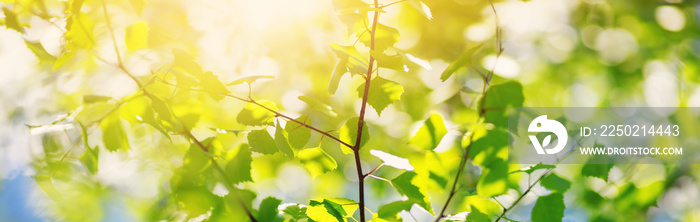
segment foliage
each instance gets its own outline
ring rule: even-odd
[[[664,175],[653,181],[635,181],[631,176],[645,170],[612,164],[559,165],[537,164],[526,167],[509,163],[508,140],[513,126],[509,126],[507,107],[576,105],[572,91],[581,88],[598,93],[590,106],[617,105],[619,97],[632,98],[627,92],[638,90],[648,57],[662,49],[670,60],[691,60],[679,67],[682,81],[698,83],[697,40],[683,37],[699,31],[695,20],[689,19],[687,28],[671,34],[658,24],[643,21],[657,3],[604,2],[607,9],[600,11],[585,1],[567,15],[573,20],[544,40],[509,37],[499,19],[513,17],[511,5],[527,7],[538,2],[478,2],[401,0],[395,2],[351,0],[334,0],[311,27],[276,27],[269,36],[263,35],[267,21],[263,16],[249,15],[251,26],[216,27],[233,36],[248,32],[257,34],[206,49],[196,44],[218,38],[200,35],[206,23],[216,23],[215,19],[194,17],[192,8],[206,7],[206,15],[223,9],[197,2],[129,0],[66,1],[4,0],[2,27],[23,39],[26,50],[36,56],[37,68],[52,79],[75,78],[80,86],[67,92],[55,88],[55,101],[45,113],[66,115],[54,121],[28,126],[32,129],[55,129],[40,133],[42,152],[32,158],[33,177],[46,197],[49,220],[70,221],[100,221],[115,216],[110,210],[121,201],[137,220],[278,221],[411,221],[414,216],[420,221],[562,221],[567,215],[566,206],[585,208],[591,219],[650,219],[649,211],[680,178],[693,178],[690,166],[665,165],[656,171]],[[638,38],[629,53],[611,52],[590,35],[632,33]],[[57,47],[47,48],[48,40],[34,38],[39,23],[61,33],[56,37]],[[277,23],[311,5],[275,2],[282,5]],[[127,185],[139,179],[109,178],[129,168],[138,168],[130,173],[149,180],[150,184]],[[518,48],[542,48],[532,56],[540,59],[514,61]],[[506,62],[522,63],[523,73],[515,77],[500,67]],[[679,3],[673,6],[695,16],[694,3]],[[217,50],[234,54],[221,58],[206,55]],[[672,41],[644,33],[665,33]],[[314,37],[332,35],[337,43]],[[272,10],[272,5],[256,5],[256,9]],[[630,30],[614,29],[613,20]],[[260,60],[264,68],[248,69]],[[141,195],[139,185],[153,192]],[[601,62],[587,57],[598,52]],[[608,15],[608,10],[620,11],[622,15]],[[523,203],[523,198],[537,199],[532,203]],[[214,64],[224,59],[225,69]],[[329,23],[328,14],[338,18]],[[303,8],[285,9],[297,4]]]

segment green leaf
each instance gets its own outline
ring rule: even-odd
[[[234,156],[227,164],[224,171],[233,184],[237,184],[245,181],[253,182],[251,175],[251,166],[252,160],[251,153],[247,144],[243,144],[238,147]]]
[[[476,46],[475,46],[468,49],[464,52],[442,72],[441,77],[440,77],[442,81],[444,81],[448,79],[452,74],[458,70],[463,67],[470,67],[473,62],[473,58],[476,53],[482,46],[481,44]]]
[[[225,86],[218,78],[218,77],[211,72],[208,71],[203,73],[200,77],[200,86],[203,91],[209,92],[210,97],[216,101],[220,101],[224,96],[226,94],[231,93]]]
[[[565,192],[569,189],[571,185],[570,181],[552,172],[541,180],[540,184],[544,187],[554,192],[564,193]]]
[[[197,186],[199,187],[186,187],[178,189],[174,193],[175,198],[179,204],[185,211],[189,217],[195,217],[205,213],[209,211],[219,201],[216,199],[220,198],[212,193],[205,187]]]
[[[306,145],[311,137],[311,131],[309,128],[305,127],[298,123],[293,121],[288,121],[285,126],[285,130],[288,134],[289,142],[291,146],[295,153],[303,149]],[[303,116],[295,119],[303,124],[306,118],[305,119]]]
[[[95,24],[91,18],[85,13],[79,12],[70,17],[67,23],[67,31],[65,35],[66,39],[69,39],[71,44],[84,49],[90,49],[95,45],[94,38],[94,28]]]
[[[395,101],[400,99],[401,96],[404,91],[403,87],[399,84],[395,82],[378,76],[371,80],[367,99],[367,103],[371,106],[377,111],[379,116],[383,110]],[[364,95],[365,85],[363,82],[357,89],[358,97],[362,99]]]
[[[508,167],[507,163],[500,159],[495,159],[495,161],[491,161],[488,165],[484,166],[482,173],[477,183],[477,193],[481,196],[487,198],[503,194],[507,191]]]
[[[388,48],[393,46],[398,40],[400,36],[398,30],[392,27],[387,26],[380,23],[377,23],[376,29],[374,37],[374,49],[378,52],[382,52]],[[368,33],[366,33],[360,37],[360,41],[367,47],[371,47],[371,35]]]
[[[258,221],[263,222],[273,222],[277,221],[278,217],[277,216],[279,211],[277,209],[281,202],[282,201],[274,197],[270,196],[262,200],[260,204],[259,211],[259,216],[257,217]]]
[[[554,169],[556,166],[557,165],[543,164],[541,162],[533,166],[531,166],[526,169],[522,169],[511,172],[510,172],[511,174],[520,172],[524,172],[528,174],[532,174],[535,171],[541,169]]]
[[[336,66],[329,82],[328,91],[332,96],[337,90],[340,81],[343,75],[348,72],[347,68],[346,68],[348,60],[348,58],[346,57],[342,57],[340,61]]]
[[[148,37],[149,27],[145,21],[139,21],[126,28],[125,39],[126,45],[128,49],[134,51],[146,48],[148,47]],[[136,0],[129,0],[134,1]]]
[[[324,200],[317,199],[311,200],[309,206],[307,207],[306,214],[311,220],[316,221],[324,221],[322,222],[331,221],[335,221],[342,222],[347,221],[344,217],[350,216],[357,210],[358,206],[355,201],[344,198],[332,198],[328,199],[322,199]]]
[[[588,163],[583,166],[581,173],[582,171],[582,176],[595,177],[602,179],[607,182],[609,173],[609,171],[613,168],[614,164],[594,164]]]
[[[420,180],[416,177],[417,173],[410,171],[403,173],[397,177],[391,180],[392,184],[400,194],[405,196],[409,199],[407,200],[417,204],[432,214],[434,214],[429,201],[429,196],[427,195],[424,187]]]
[[[466,221],[473,222],[490,222],[491,220],[487,215],[477,210],[474,210],[467,215],[466,220]],[[505,219],[507,220],[505,221],[511,221],[509,220]]]
[[[357,138],[357,130],[359,118],[357,117],[353,117],[348,120],[345,124],[339,131],[339,136],[342,141],[348,144],[354,145]],[[360,148],[364,146],[370,138],[367,124],[363,121],[363,127],[361,139],[360,144]],[[343,153],[347,154],[354,153],[349,147],[341,146]]]
[[[185,155],[183,162],[183,167],[188,173],[197,174],[202,172],[210,166],[211,162],[209,154],[203,151],[203,150],[197,143],[191,143],[189,149]],[[208,138],[205,140],[201,141],[201,144],[206,147],[210,145],[214,138]]]
[[[413,171],[415,169],[414,168],[410,163],[408,159],[399,157],[385,152],[384,151],[376,150],[372,149],[374,150],[370,150],[370,154],[380,159],[384,162],[384,165],[390,166],[399,169],[401,169],[409,171]]]
[[[433,17],[430,9],[426,4],[419,0],[408,0],[408,3],[417,10],[428,19],[432,19]]]
[[[224,198],[225,207],[229,214],[225,217],[223,221],[249,221],[249,217],[241,205],[241,202],[248,210],[253,209],[252,203],[256,196],[254,192],[248,190],[238,189],[234,189],[234,191],[229,192]]]
[[[251,84],[255,81],[259,79],[274,79],[275,77],[276,76],[266,75],[253,75],[255,76],[250,76],[241,78],[234,81],[230,83],[226,84],[227,86],[236,85],[243,83]]]
[[[479,110],[486,109],[485,118],[485,122],[492,123],[497,127],[505,128],[509,127],[508,122],[508,118],[507,107],[522,107],[524,100],[522,85],[516,81],[510,81],[497,85],[493,85],[488,89],[486,93],[479,101]],[[485,100],[482,106],[482,100]]]
[[[17,17],[17,15],[10,9],[6,7],[3,7],[2,10],[5,16],[5,26],[8,28],[13,29],[21,33],[23,33],[23,29],[19,24]]]
[[[310,173],[313,178],[333,170],[337,168],[337,162],[328,154],[324,150],[319,147],[304,149],[299,152],[298,156],[302,164]]]
[[[41,64],[53,64],[56,60],[56,58],[52,55],[46,51],[46,50],[41,43],[42,42],[34,42],[26,41],[25,39],[25,43],[28,48],[36,55],[38,59]]]
[[[324,113],[329,116],[334,117],[338,116],[334,109],[330,106],[313,97],[307,96],[299,96],[298,98],[308,104],[311,110],[318,110]]]
[[[334,43],[330,44],[332,50],[336,53],[337,57],[341,59],[341,61],[346,60],[346,66],[347,70],[352,74],[361,74],[359,75],[366,74],[368,68],[367,61],[364,57],[360,56],[355,47],[353,46],[342,46]]]
[[[295,157],[295,153],[292,148],[290,144],[288,134],[281,126],[278,120],[275,133],[275,141],[276,147],[290,159]]]
[[[341,21],[347,25],[349,35],[367,29],[365,23],[368,19],[367,13],[370,8],[368,4],[360,0],[333,0],[333,6],[337,14]]]
[[[275,114],[264,108],[252,103],[247,103],[242,111],[238,114],[236,118],[237,122],[241,124],[250,126],[273,125],[273,121],[275,117]],[[274,102],[262,100],[257,102],[261,105],[276,111],[278,110]]]
[[[436,148],[444,136],[447,132],[447,131],[442,118],[440,114],[434,113],[425,121],[423,125],[416,134],[409,142],[409,143],[414,145],[421,149],[426,150],[432,150]]]
[[[563,218],[564,214],[565,205],[564,204],[563,197],[561,193],[553,193],[546,196],[540,196],[537,200],[531,214],[531,220],[534,222],[561,222]]]
[[[396,201],[380,206],[377,212],[379,218],[386,219],[397,220],[399,219],[397,215],[399,213],[403,211],[410,211],[410,210],[414,203],[410,201]]]
[[[186,52],[182,50],[173,48],[172,52],[174,56],[174,65],[181,68],[187,73],[196,77],[201,76],[203,72],[202,68],[199,64],[195,62],[193,57]]]
[[[85,152],[83,154],[80,158],[81,163],[83,164],[91,175],[95,175],[98,171],[99,151],[99,147],[90,147],[88,141],[88,135],[86,127],[80,124],[83,142],[85,148]]]
[[[614,160],[613,158],[606,156],[591,156],[586,162],[582,169],[582,176],[595,177],[602,179],[607,182],[609,173],[609,171],[613,168],[614,164],[612,164]],[[600,144],[599,145],[597,141],[594,143],[594,147],[605,147],[605,145]]]
[[[103,136],[103,142],[107,150],[112,151],[122,150],[126,150],[130,149],[128,140],[127,135],[122,125],[121,120],[117,110],[117,112],[111,114],[101,121],[100,125],[102,130]]]
[[[275,140],[270,135],[266,129],[259,130],[254,130],[249,133],[247,137],[249,143],[252,151],[264,154],[273,154],[278,151]]]
[[[283,205],[288,205],[284,208],[283,212],[288,215],[294,220],[297,221],[308,217],[306,215],[307,206],[301,207],[300,208],[300,204],[293,204],[289,205],[285,204]]]
[[[94,103],[105,102],[113,99],[112,97],[97,95],[84,95],[83,98],[83,103],[87,104]]]

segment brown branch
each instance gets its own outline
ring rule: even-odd
[[[359,188],[359,199],[360,209],[365,209],[364,190],[364,179],[366,178],[362,171],[360,156],[360,146],[361,142],[367,103],[368,98],[372,72],[373,73],[374,57],[370,55],[369,64],[366,76],[365,77],[365,84],[364,91],[360,113],[358,120],[357,135],[353,149],[354,157],[355,162],[357,171],[357,177],[359,181],[358,190]],[[370,32],[370,51],[374,50],[375,46],[375,37],[379,16],[379,11],[375,11],[373,19],[372,29]],[[366,221],[365,216],[365,210],[360,210],[360,221],[362,222]],[[378,0],[374,0],[374,7],[379,8]]]
[[[256,105],[276,115],[274,116],[280,117],[289,121],[294,122],[300,125],[323,135],[332,139],[336,141],[342,145],[352,149],[353,146],[328,133],[328,132],[324,131],[305,123],[297,120],[296,119],[281,113],[277,111],[263,105],[251,99],[247,99],[237,96],[231,94],[217,93],[213,93],[222,96],[233,98],[247,103],[251,103]],[[200,89],[188,88],[186,89],[189,90],[201,92],[212,93],[212,92]],[[162,79],[161,82],[174,87],[179,87],[175,84],[168,82]]]

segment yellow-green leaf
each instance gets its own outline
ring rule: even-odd
[[[251,171],[251,166],[252,160],[251,153],[247,144],[241,144],[235,151],[234,157],[230,160],[228,162],[225,167],[225,172],[227,176],[233,184],[237,184],[243,182],[249,181],[252,182]]]
[[[126,44],[128,49],[133,51],[141,49],[147,48],[148,44],[148,35],[149,29],[148,24],[144,21],[139,21],[126,28],[126,34],[125,38]]]
[[[393,46],[399,39],[400,35],[397,29],[378,23],[375,31],[374,40],[374,49],[378,52],[382,52],[388,48]],[[368,32],[360,37],[360,40],[365,46],[370,47],[371,45],[371,36]]]
[[[337,163],[334,158],[333,158],[322,149],[319,147],[304,149],[299,152],[298,156],[302,164],[310,173],[313,178],[326,173],[333,170],[337,168]]]
[[[121,120],[118,113],[116,112],[109,115],[104,119],[102,121],[100,125],[102,130],[103,136],[103,142],[107,150],[112,151],[122,150],[126,150],[130,149],[129,142],[125,131],[122,125]]]
[[[339,136],[342,141],[348,144],[354,145],[356,143],[357,135],[357,130],[359,118],[357,117],[353,117],[348,120],[345,124],[339,131]],[[363,121],[363,127],[361,139],[360,143],[360,148],[364,146],[370,138],[367,124]],[[348,154],[354,153],[349,147],[341,146],[343,153]]]
[[[368,93],[367,102],[372,107],[377,111],[379,116],[383,110],[395,101],[399,100],[404,91],[403,87],[399,84],[393,81],[380,77],[376,77],[370,81],[370,85]],[[364,94],[365,84],[361,84],[357,89],[358,97],[363,98]]]
[[[564,196],[560,193],[553,193],[546,196],[540,196],[537,200],[531,214],[531,220],[534,222],[561,222],[564,215],[565,205],[563,200]]]
[[[254,130],[249,133],[248,134],[247,138],[252,150],[253,151],[264,154],[273,154],[278,151],[275,141],[265,128],[260,130]]]
[[[425,121],[423,125],[409,143],[414,145],[421,149],[426,150],[432,150],[436,148],[444,136],[448,132],[445,126],[441,115],[434,113]]]
[[[237,122],[241,124],[250,126],[273,125],[273,121],[275,117],[275,114],[264,108],[252,103],[247,103],[242,111],[238,114],[236,118]],[[277,108],[274,102],[266,101],[262,100],[257,102],[264,106],[273,110],[277,111]]]
[[[246,83],[250,84],[259,79],[273,79],[276,77],[269,75],[257,75],[253,76],[250,76],[241,78],[234,81],[225,85],[228,85],[226,86],[237,85],[245,82]]]

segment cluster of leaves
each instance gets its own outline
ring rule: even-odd
[[[474,64],[481,51],[494,50],[499,57],[503,51],[498,24],[495,48],[484,45],[461,47],[461,54],[435,56],[420,50],[403,50],[395,47],[401,35],[398,29],[379,21],[386,8],[394,5],[407,7],[402,13],[420,14],[426,22],[434,17],[427,3],[417,0],[403,0],[384,4],[364,2],[360,0],[333,0],[333,6],[337,15],[347,28],[348,35],[358,40],[352,45],[330,44],[329,50],[336,54],[338,62],[328,77],[327,95],[336,94],[341,85],[351,85],[341,81],[346,74],[363,81],[352,92],[362,101],[359,116],[345,115],[325,97],[302,95],[297,98],[307,104],[308,114],[295,117],[285,115],[284,107],[271,100],[252,99],[257,85],[273,76],[247,76],[226,84],[215,74],[198,63],[195,50],[186,46],[194,38],[192,28],[181,17],[181,8],[159,1],[147,2],[136,0],[118,2],[73,0],[47,7],[43,1],[17,0],[3,4],[4,27],[26,34],[27,21],[34,16],[49,22],[62,19],[65,23],[60,55],[51,55],[38,41],[26,40],[27,48],[35,54],[43,68],[58,73],[79,70],[87,71],[97,63],[103,63],[129,78],[136,87],[132,93],[121,98],[90,94],[80,95],[80,101],[70,105],[68,115],[44,127],[77,126],[79,132],[74,135],[66,131],[68,141],[54,133],[42,135],[44,156],[34,160],[37,184],[53,200],[57,219],[73,221],[99,220],[103,215],[99,198],[82,198],[87,195],[100,196],[105,188],[96,178],[101,172],[100,161],[105,152],[176,156],[178,164],[152,160],[160,169],[172,171],[159,190],[159,199],[145,202],[150,208],[141,213],[148,221],[205,218],[210,221],[347,221],[351,220],[398,221],[420,208],[436,220],[475,221],[510,220],[507,213],[539,184],[550,192],[538,197],[531,212],[531,221],[561,221],[564,215],[564,193],[572,189],[572,179],[554,172],[556,165],[539,164],[522,169],[508,163],[508,142],[509,131],[507,107],[522,107],[525,100],[521,83],[495,76],[493,70],[485,70]],[[274,196],[258,196],[255,186],[255,162],[261,159],[295,163],[303,167],[313,179],[336,173],[348,163],[357,169],[358,196],[333,196],[314,198],[302,203],[291,202]],[[430,68],[429,63],[409,53],[452,61],[440,75],[426,77],[455,82],[462,89],[444,102],[450,108],[444,112],[426,112],[427,87],[399,78],[394,79],[384,73],[415,75],[413,70]],[[384,132],[388,126],[365,121],[368,104],[381,119],[393,105],[413,118],[420,127],[412,134],[394,140]],[[629,184],[622,188],[616,208],[625,210],[650,208],[667,184],[655,183],[641,189]],[[141,50],[156,51],[163,59],[150,73],[135,75],[124,62]],[[613,164],[587,164],[581,170],[582,177],[595,177],[607,182]],[[602,205],[604,198],[598,192],[587,189],[581,192],[588,207],[594,209]],[[113,26],[115,10],[130,12],[130,24]],[[380,192],[366,189],[383,197],[381,203],[368,203],[365,199],[365,183]],[[167,8],[154,18],[142,16],[146,4]],[[509,206],[503,205],[495,198],[507,194],[516,190],[516,200]],[[483,87],[479,93],[462,85],[468,79],[482,80]],[[145,144],[138,139],[146,132],[158,134],[157,145]],[[313,121],[320,115],[334,120],[339,124],[321,127]],[[113,47],[114,61],[106,59],[102,40],[108,40]],[[224,109],[230,101],[237,101],[234,114]],[[238,87],[247,87],[248,94],[244,96],[233,94]],[[374,169],[361,169],[364,163],[378,163]],[[449,133],[461,135],[455,142],[447,139]],[[450,147],[446,152],[435,152],[443,143]],[[518,182],[527,175],[527,186],[520,187]],[[450,13],[450,9],[440,8],[435,13]],[[116,31],[125,33],[123,38],[117,38]],[[431,40],[432,34],[427,33],[425,42]],[[347,162],[345,155],[355,157]],[[322,139],[313,140],[315,133]],[[216,190],[223,184],[225,191]]]

